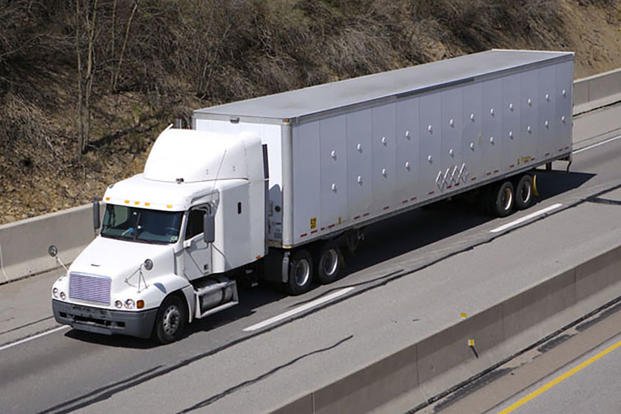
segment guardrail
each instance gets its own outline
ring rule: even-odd
[[[274,412],[280,414],[292,412],[303,414],[355,412],[403,412],[423,407],[434,397],[504,361],[562,327],[581,320],[582,316],[599,308],[605,303],[612,303],[621,297],[621,280],[618,276],[621,263],[621,245],[573,268],[556,275],[485,310],[438,332],[341,379],[297,398]],[[467,343],[473,338],[478,354],[476,358]]]
[[[79,253],[94,237],[90,206],[86,205],[0,226],[0,284],[49,271],[57,267],[53,260],[47,256],[47,248],[49,244],[57,244],[61,259],[66,263],[72,262]],[[574,81],[574,115],[589,111],[621,100],[621,68],[604,73]]]
[[[573,92],[574,100],[574,115],[586,112],[621,101],[621,67],[611,71],[580,79],[574,81],[574,88]]]

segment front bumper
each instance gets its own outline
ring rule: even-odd
[[[141,311],[117,311],[68,303],[53,299],[52,302],[53,314],[58,323],[69,325],[75,329],[106,335],[120,334],[144,338],[150,337],[152,332],[158,309],[152,309]]]

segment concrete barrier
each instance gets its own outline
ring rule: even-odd
[[[86,205],[0,226],[0,284],[47,271],[53,269],[55,262],[46,256],[48,245],[53,243],[57,245],[61,254],[61,259],[70,263],[93,238],[91,219],[90,206]],[[621,100],[621,68],[608,72],[574,81],[574,114],[585,112]]]
[[[58,267],[54,259],[48,256],[47,251],[50,244],[57,245],[60,259],[67,263],[71,262],[79,253],[94,237],[91,205],[77,207],[24,220],[0,226],[0,281],[3,283],[51,270]]]
[[[586,78],[579,79],[574,82],[574,88],[573,92],[574,100],[574,115],[586,112],[621,101],[621,68]]]
[[[570,325],[584,315],[621,297],[621,244],[600,255],[578,266],[551,277],[479,313],[461,321],[341,379],[300,397],[275,412],[280,413],[297,413],[301,414],[355,412],[404,412],[416,407],[421,407],[436,396],[504,361],[562,327]],[[478,359],[468,344],[468,340],[474,340]]]

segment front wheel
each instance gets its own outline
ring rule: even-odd
[[[176,341],[181,337],[187,321],[187,311],[184,302],[177,296],[169,296],[164,301],[160,307],[156,319],[154,329],[154,337],[160,344],[167,344]]]
[[[311,254],[305,249],[300,249],[292,252],[289,259],[289,268],[288,281],[285,288],[290,295],[298,295],[306,292],[310,290],[312,283],[313,267]]]

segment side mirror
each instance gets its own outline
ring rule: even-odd
[[[57,256],[58,252],[58,250],[56,246],[54,245],[50,245],[48,248],[48,254],[53,258]]]
[[[93,212],[93,226],[95,231],[96,231],[101,227],[100,214],[100,204],[98,198],[94,198],[92,206]]]
[[[215,218],[213,214],[209,211],[204,214],[203,220],[203,233],[204,241],[208,243],[212,243],[215,239]]]

